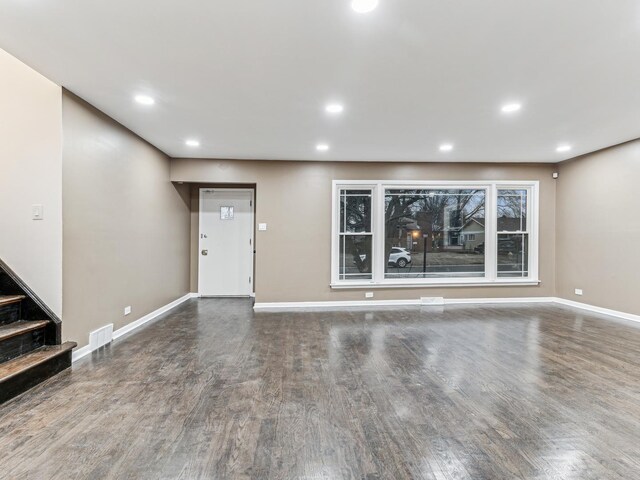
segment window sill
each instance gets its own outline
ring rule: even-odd
[[[534,280],[530,279],[518,280],[509,279],[507,280],[485,281],[446,282],[430,283],[403,283],[397,282],[383,283],[361,282],[354,282],[330,283],[331,289],[381,289],[404,288],[435,288],[466,287],[503,287],[526,286],[537,286],[541,284],[541,280]]]

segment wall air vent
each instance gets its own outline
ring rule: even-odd
[[[113,324],[110,324],[89,333],[89,342],[91,351],[95,350],[111,342],[113,338]]]
[[[420,300],[421,305],[425,306],[432,305],[436,305],[441,306],[445,304],[444,299],[443,297],[421,297]]]

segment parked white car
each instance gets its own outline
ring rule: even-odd
[[[412,261],[411,257],[411,253],[406,249],[401,247],[393,247],[391,250],[388,261],[389,264],[402,268],[406,267]]]
[[[402,268],[406,267],[411,261],[411,253],[407,249],[400,247],[392,247],[388,260],[388,264]],[[366,255],[362,254],[359,258],[364,262],[366,259]]]

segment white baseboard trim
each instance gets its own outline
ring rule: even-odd
[[[615,317],[640,323],[640,315],[633,314],[591,305],[557,297],[515,297],[513,298],[444,298],[444,305],[469,304],[512,304],[535,303],[555,303],[591,312]],[[421,306],[428,307],[434,305],[423,304],[420,299],[406,299],[408,300],[332,301],[300,302],[267,302],[254,304],[254,311],[300,310],[309,309],[327,309],[361,307],[398,306]]]
[[[640,322],[640,315],[633,314],[610,309],[574,301],[562,298],[554,298],[554,302],[560,304],[571,307],[596,313],[607,315],[619,318],[636,322]]]
[[[470,304],[511,304],[534,303],[555,303],[591,312],[615,317],[640,323],[640,315],[633,314],[605,308],[557,297],[515,297],[511,298],[444,298],[444,305]],[[419,299],[408,299],[402,300],[322,301],[300,302],[269,302],[255,303],[253,308],[257,311],[300,310],[315,308],[320,309],[326,309],[362,307],[397,306],[420,306],[429,307],[434,305],[425,304]],[[189,293],[170,303],[113,332],[114,340],[136,329],[191,298],[200,298],[199,293]],[[72,361],[74,362],[91,353],[91,346],[87,345],[72,352]]]
[[[453,304],[451,305],[460,304],[511,304],[534,303],[551,303],[554,301],[554,297],[508,297],[504,298],[457,298],[445,299],[445,304]]]
[[[254,310],[258,311],[275,310],[299,309],[320,308],[339,308],[362,307],[395,306],[434,306],[427,304],[423,304],[420,299],[407,299],[405,300],[337,301],[295,302],[263,302],[254,304]],[[554,301],[554,297],[521,297],[517,298],[444,298],[444,305],[467,304],[496,304],[519,303],[550,303]]]
[[[81,348],[73,350],[72,355],[72,362],[75,362],[80,359],[84,357],[92,352],[90,344],[85,346]]]
[[[162,314],[174,308],[184,302],[192,298],[192,293],[189,293],[152,312],[118,329],[113,332],[113,341],[124,335],[129,333]]]
[[[413,300],[389,300],[359,301],[321,301],[299,302],[258,302],[253,305],[254,310],[272,310],[322,308],[342,308],[357,307],[380,306],[420,305],[420,299]]]
[[[136,320],[113,332],[113,340],[131,332],[166,312],[176,307],[189,299],[198,297],[199,295],[195,293],[189,293]],[[72,362],[76,361],[92,352],[89,344],[72,352]]]

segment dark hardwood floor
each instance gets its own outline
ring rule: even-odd
[[[253,313],[249,300],[192,300],[139,331],[78,362],[73,367],[0,407],[0,479],[367,479],[640,479],[640,327],[634,324],[551,305],[499,306],[460,306],[339,311]]]

